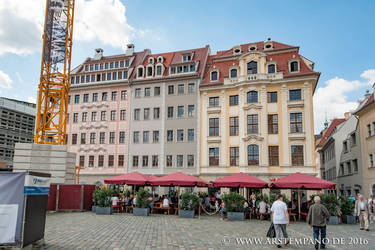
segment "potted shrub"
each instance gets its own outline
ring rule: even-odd
[[[335,194],[323,194],[325,195],[320,195],[322,204],[325,205],[329,212],[330,213],[330,217],[328,223],[330,225],[335,225],[339,224],[339,217],[337,216],[341,216],[341,211],[338,204],[337,199]]]
[[[355,205],[354,204],[351,200],[346,197],[340,197],[340,207],[342,215],[342,219],[343,223],[350,224],[356,224],[356,217],[354,216],[353,215]]]
[[[186,192],[182,194],[181,197],[179,208],[179,217],[186,218],[194,218],[195,212],[195,208],[196,208],[200,201],[200,199],[198,195],[194,193],[190,192]]]
[[[231,192],[223,195],[222,200],[224,201],[225,205],[225,211],[227,212],[227,216],[229,220],[239,220],[243,221],[244,219],[244,207],[245,199],[243,196],[236,192]]]
[[[136,203],[134,208],[133,209],[133,215],[138,216],[148,216],[149,214],[149,208],[147,200],[150,195],[149,195],[148,191],[143,188],[141,188],[137,191],[136,196]]]
[[[112,197],[113,193],[112,190],[104,189],[96,189],[94,192],[94,196],[96,201],[95,212],[97,214],[104,214],[108,215],[112,214],[111,195]]]

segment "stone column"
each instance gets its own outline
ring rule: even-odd
[[[289,166],[291,165],[290,161],[289,152],[290,151],[289,146],[288,140],[289,130],[289,123],[288,102],[288,89],[284,83],[280,89],[281,95],[280,101],[282,106],[281,111],[282,109],[282,111],[279,117],[279,126],[281,122],[281,126],[282,130],[280,135],[281,139],[279,144],[280,150],[280,155],[282,152],[283,158],[283,162],[279,162],[281,166]]]

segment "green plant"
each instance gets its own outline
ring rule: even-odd
[[[136,196],[136,207],[139,208],[148,208],[148,204],[147,200],[150,195],[149,192],[142,187],[137,191]]]
[[[115,190],[109,189],[95,189],[94,193],[93,194],[93,200],[95,205],[101,207],[107,207],[111,206],[111,197],[115,195],[116,195],[117,192]]]
[[[321,199],[321,203],[326,206],[331,216],[334,216],[341,215],[341,210],[340,208],[335,194],[318,194],[318,195]],[[315,196],[316,195],[312,196],[312,202],[314,198]]]
[[[225,210],[228,212],[242,212],[244,211],[244,207],[245,199],[243,196],[236,192],[231,192],[227,194],[225,194],[221,197],[225,204]]]
[[[125,189],[127,190],[123,190],[125,191],[123,192],[125,197],[130,197],[131,193],[132,192],[128,189]]]
[[[355,205],[354,204],[351,200],[346,197],[341,196],[340,199],[340,207],[342,215],[349,215],[349,216],[353,215]]]
[[[195,193],[190,192],[186,192],[181,195],[180,209],[183,210],[195,210],[200,201],[200,200],[199,196]]]

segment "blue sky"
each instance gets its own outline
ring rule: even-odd
[[[73,68],[83,61],[87,56],[92,56],[95,48],[102,47],[105,55],[122,53],[122,47],[129,41],[135,44],[137,50],[150,48],[153,53],[200,47],[210,44],[212,52],[231,48],[238,44],[264,40],[269,37],[280,42],[300,46],[300,53],[315,62],[315,70],[322,73],[318,86],[321,90],[316,98],[316,131],[320,130],[326,111],[329,118],[337,117],[353,108],[357,99],[363,96],[365,89],[371,89],[371,85],[375,80],[375,50],[373,46],[375,39],[375,20],[373,16],[375,9],[375,1],[277,1],[273,0],[263,1],[171,1],[131,0],[127,1],[113,0],[77,0],[76,22],[77,21],[72,61]],[[11,0],[2,0],[0,4],[0,31],[5,30],[14,22],[11,29],[16,34],[11,36],[0,32],[0,95],[12,98],[31,100],[35,97],[40,74],[41,46],[38,42],[44,9],[43,0],[30,0],[35,5],[27,8],[28,0],[19,0],[15,3]],[[104,24],[91,27],[91,32],[85,31],[80,24],[89,24],[92,18],[102,18]],[[104,39],[100,35],[111,27],[111,35]],[[9,81],[1,78],[1,72],[9,77],[11,82],[9,88]],[[36,26],[35,32],[30,28],[25,28],[32,24]],[[12,1],[12,7],[6,4]],[[27,9],[23,13],[19,8]],[[22,45],[27,47],[22,52]],[[7,19],[1,17],[9,14]],[[103,13],[110,13],[102,17]],[[12,50],[13,45],[18,47]]]

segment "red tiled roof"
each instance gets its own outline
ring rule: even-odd
[[[163,75],[163,76],[167,76],[168,74],[168,69],[171,62],[173,58],[174,54],[174,52],[170,52],[168,53],[152,54],[145,57],[144,61],[143,62],[143,66],[145,66],[149,64],[148,60],[149,60],[150,57],[154,58],[154,59],[157,64],[157,58],[160,56],[162,56],[164,60],[163,59],[163,64],[165,68]],[[141,65],[141,62],[140,63]]]
[[[326,143],[331,135],[334,131],[336,127],[345,121],[345,119],[343,118],[338,118],[340,119],[336,119],[332,120],[332,121],[330,125],[327,129],[327,130],[322,137],[317,147],[323,147]]]

